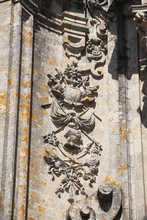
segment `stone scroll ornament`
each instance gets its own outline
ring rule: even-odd
[[[98,191],[93,194],[94,195],[89,196],[84,200],[78,201],[73,203],[69,209],[68,212],[67,216],[67,220],[83,220],[87,219],[92,220],[107,220],[120,219],[119,217],[119,213],[121,210],[122,201],[122,197],[121,192],[119,187],[111,183],[105,183],[99,187]]]
[[[69,202],[73,204],[75,195],[83,195],[87,196],[84,185],[85,181],[91,188],[96,182],[96,178],[99,172],[100,158],[102,150],[102,146],[99,142],[99,137],[92,138],[91,135],[95,128],[96,121],[101,123],[101,119],[97,115],[94,110],[96,106],[96,99],[98,96],[98,82],[103,76],[103,68],[106,62],[107,46],[107,27],[106,18],[107,0],[88,0],[89,11],[91,15],[90,19],[73,16],[73,22],[70,23],[70,29],[68,32],[66,22],[68,19],[68,12],[64,13],[64,21],[65,31],[63,26],[64,39],[63,46],[69,65],[63,70],[56,68],[54,75],[49,73],[48,76],[48,80],[49,94],[53,103],[42,106],[44,108],[50,107],[50,118],[56,129],[44,137],[44,143],[50,146],[49,151],[46,147],[46,155],[44,158],[48,166],[48,172],[52,179],[52,181],[60,180],[60,183],[56,193],[59,198],[65,193],[69,193]],[[81,59],[83,50],[86,51],[87,63],[82,63]],[[72,16],[70,13],[70,21],[72,20]],[[83,142],[86,137],[87,143]],[[70,33],[73,27],[74,32]],[[63,134],[63,138],[58,137]],[[64,142],[59,141],[64,139]]]

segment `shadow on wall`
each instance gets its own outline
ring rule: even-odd
[[[127,37],[126,39],[127,34],[125,29],[127,21],[130,15],[129,16],[129,11],[130,5],[135,4],[140,4],[140,0],[129,1],[125,4],[120,0],[113,0],[108,12],[109,13],[110,21],[110,30],[111,34],[115,36],[116,35],[118,36],[114,51],[111,58],[108,69],[114,80],[118,80],[119,75],[123,75],[129,80],[131,80],[132,75],[138,71],[136,71],[136,67],[135,65],[130,68],[128,67],[130,58],[132,57],[129,57],[130,49],[128,46]],[[142,125],[146,128],[147,128],[147,78],[146,74],[147,70],[146,62],[147,62],[146,54],[142,54],[143,57],[139,67],[140,71],[140,79],[143,83],[143,87],[142,91],[143,95],[143,101],[142,99],[143,106],[138,108],[138,113],[140,114],[141,120]],[[144,51],[145,44],[142,41],[141,51]],[[113,20],[117,18],[117,26],[113,25],[115,21]],[[133,62],[137,62],[137,60],[131,60],[131,66]],[[132,25],[135,24],[133,20],[132,21]],[[127,7],[125,9],[124,5]]]
[[[141,119],[142,123],[146,129],[147,127],[147,80],[145,80],[144,83],[142,93],[144,94],[143,101],[143,105],[142,109],[140,113],[141,113]],[[146,215],[146,220],[147,220],[147,216]]]
[[[135,30],[135,25],[133,21],[133,18],[131,18],[131,13],[129,9],[132,4],[140,3],[140,0],[136,2],[131,0],[124,0],[125,1],[120,0],[113,0],[109,8],[108,15],[110,23],[109,24],[109,31],[111,32],[112,36],[117,36],[117,38],[111,59],[109,65],[109,72],[114,80],[118,80],[118,75],[123,75],[129,80],[131,79],[132,75],[136,73],[136,65],[132,65],[133,61],[133,59],[131,55],[130,57],[130,53],[137,53],[132,47],[132,43],[128,36],[128,28],[127,24],[131,24],[130,28],[134,28]],[[136,55],[136,59],[134,62],[138,61],[137,60],[137,56]],[[137,38],[137,32],[136,34],[135,38],[136,36]],[[131,68],[128,66],[131,65]],[[136,42],[136,46],[137,48],[137,44]]]

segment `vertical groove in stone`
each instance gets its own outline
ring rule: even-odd
[[[15,202],[14,204],[15,196],[15,192],[16,180],[16,176],[17,158],[17,152],[18,134],[19,117],[19,113],[20,95],[20,89],[21,69],[21,65],[22,47],[22,8],[20,4],[13,6],[14,8],[13,16],[15,16],[15,14],[17,14],[15,10],[18,6],[20,11],[19,10],[20,15],[19,15],[20,17],[18,26],[19,30],[19,39],[16,38],[16,36],[13,38],[18,40],[17,41],[16,43],[17,45],[19,41],[19,51],[17,59],[15,62],[17,62],[18,69],[16,70],[18,71],[17,74],[18,80],[17,78],[18,83],[17,88],[17,100],[16,105],[17,103],[16,110],[16,128],[14,129],[16,133],[15,136],[15,143],[14,156],[14,160],[13,171],[12,170],[13,176],[13,191],[12,195],[13,195],[12,199],[12,203],[11,218],[13,220],[14,218],[14,214]],[[13,58],[13,54],[12,52],[12,56]],[[14,51],[14,48],[13,49]],[[15,64],[16,66],[16,63]]]
[[[21,9],[20,4],[18,4],[14,7],[10,3],[6,3],[7,9],[9,13],[9,7],[11,7],[11,11],[10,15],[11,17],[11,21],[9,21],[9,25],[10,33],[9,38],[10,36],[9,45],[9,54],[7,55],[8,63],[7,81],[8,81],[7,95],[6,112],[6,120],[5,131],[4,129],[5,134],[4,138],[5,140],[4,147],[3,162],[2,167],[3,171],[2,174],[3,174],[1,182],[2,183],[3,205],[1,215],[3,220],[4,219],[10,219],[11,217],[12,206],[13,194],[13,182],[14,174],[13,170],[15,161],[14,153],[15,149],[16,132],[17,120],[17,103],[18,99],[17,98],[18,94],[19,74],[19,60],[20,52],[19,54],[20,48],[20,36]],[[5,11],[4,12],[7,17],[7,19],[9,17]],[[6,49],[6,44],[5,46],[5,51]],[[5,34],[6,36],[6,31]]]
[[[122,11],[124,10],[122,4],[118,4],[118,10],[117,15],[118,21],[117,25],[118,35],[118,73],[119,93],[119,122],[120,142],[120,151],[124,153],[122,155],[120,158],[120,168],[126,168],[127,172],[126,173],[123,177],[121,183],[122,181],[123,199],[123,215],[125,220],[126,220],[131,218],[130,213],[130,198],[129,200],[130,192],[130,188],[129,180],[130,182],[129,175],[129,152],[127,138],[127,113],[128,115],[127,108],[127,96],[126,98],[127,90],[127,51],[125,31],[125,16],[124,16]]]
[[[20,62],[21,62],[21,69],[20,90],[19,117],[18,132],[17,153],[16,176],[14,204],[18,204],[14,208],[14,214],[13,218],[16,219],[25,219],[26,207],[27,201],[26,203],[27,186],[28,186],[27,182],[28,162],[28,154],[29,154],[30,128],[31,103],[32,81],[32,64],[33,30],[33,16],[29,15],[25,10],[23,10],[22,17],[23,21],[22,23],[23,27],[22,34],[22,52],[21,56],[22,58]]]
[[[26,199],[26,208],[25,219],[27,220],[28,218],[29,201],[29,196],[30,180],[30,171],[31,155],[31,140],[32,126],[32,122],[33,106],[33,80],[34,64],[34,52],[35,36],[35,17],[33,21],[33,25],[32,40],[33,40],[32,45],[32,62],[31,79],[31,88],[30,105],[30,118],[29,129],[29,133],[28,150],[28,163],[27,178],[27,182]]]

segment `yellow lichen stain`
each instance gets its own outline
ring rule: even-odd
[[[30,93],[25,93],[23,97],[27,103],[27,104],[31,104],[30,103],[31,96]]]
[[[46,209],[47,208],[40,205],[38,207],[38,211],[44,213],[45,215]]]
[[[122,183],[116,183],[117,186],[120,187],[122,186]]]
[[[25,88],[31,88],[31,81],[25,81],[27,82],[22,82],[21,85]]]
[[[40,72],[36,70],[35,70],[32,72],[36,75],[40,75]]]
[[[39,199],[38,194],[38,192],[33,192],[30,194],[30,198],[37,199]]]
[[[91,102],[95,100],[94,99],[93,97],[87,97],[87,100]]]
[[[2,205],[2,193],[0,191],[0,213],[1,213],[3,208]]]
[[[123,171],[119,173],[121,174],[119,175],[124,176],[124,172]]]
[[[34,161],[33,159],[33,164],[30,166],[35,167],[39,166],[38,160],[36,158]]]
[[[44,153],[41,155],[39,155],[39,158],[42,159],[47,155]]]
[[[64,41],[68,43],[69,44],[72,42],[67,38],[69,37],[65,36],[64,39]],[[71,23],[72,25],[72,22]]]
[[[119,168],[117,172],[120,172],[120,174],[122,177],[126,174],[125,173],[124,171],[128,169],[128,166],[124,166],[124,167]]]
[[[42,112],[44,116],[47,116],[48,115],[48,111],[45,109],[44,108]]]
[[[45,220],[47,219],[43,216],[37,215],[37,219],[40,220]],[[48,219],[46,220],[50,220],[52,219]]]
[[[58,156],[51,150],[48,148],[48,150],[46,146],[46,153],[50,155],[54,158],[58,158]]]
[[[26,121],[27,126],[30,122],[30,113],[29,113],[25,112],[27,113],[21,113],[22,121],[22,123],[25,123]]]
[[[20,210],[22,216],[25,216],[25,206],[23,205],[21,205]]]
[[[111,179],[108,177],[106,177],[105,182],[110,182]]]
[[[12,7],[14,5],[12,3],[8,3],[7,5],[8,7]]]
[[[116,131],[116,129],[113,129],[112,133],[113,135]]]
[[[24,135],[27,135],[29,133],[29,129],[30,128],[26,127],[22,129],[22,133],[20,134]]]
[[[21,148],[21,152],[22,152],[26,155],[28,155],[28,148]]]
[[[122,152],[120,152],[120,155],[124,155],[124,153]]]
[[[27,173],[27,169],[25,167],[22,171],[23,173]]]
[[[47,91],[47,93],[49,89],[47,84],[43,84],[42,87],[44,90],[45,91]]]
[[[7,93],[5,92],[0,92],[0,111],[5,111],[6,109],[6,105]]]
[[[45,103],[49,103],[49,97],[48,96],[46,97],[41,97],[43,98],[39,97],[39,100]]]
[[[127,138],[127,134],[126,130],[125,130],[121,128],[120,129],[120,139],[122,140],[126,140]]]
[[[3,75],[7,77],[8,77],[8,73],[4,73]]]
[[[20,106],[22,111],[24,111],[28,113],[30,110],[30,106],[26,104],[21,104]]]
[[[13,95],[14,97],[18,97],[18,92],[14,92]]]
[[[52,65],[56,65],[57,62],[55,60],[51,60],[51,62],[50,60],[48,64],[52,66]]]
[[[26,185],[19,185],[19,189],[20,188],[25,191],[26,189]]]
[[[31,47],[32,45],[32,38],[24,38],[24,42],[28,45],[27,46]]]
[[[61,212],[60,215],[62,218],[63,219],[65,219],[66,215],[66,213],[65,212]]]
[[[31,152],[30,151],[30,156],[33,157],[35,157],[35,154]]]
[[[110,179],[112,178],[106,177],[105,182],[112,183],[119,187],[123,186],[122,185],[121,183],[117,183],[117,181],[115,180]]]
[[[33,182],[32,185],[36,184],[34,185],[40,185],[41,181],[39,180],[41,179],[33,178]],[[35,174],[35,176],[36,176],[36,175]]]
[[[26,34],[29,36],[33,36],[33,33],[31,31],[27,31]]]
[[[131,133],[132,131],[132,129],[130,128],[128,128],[128,132]]]
[[[22,141],[27,143],[28,145],[29,138],[30,137],[26,136],[22,138]]]
[[[64,38],[64,41],[67,41],[68,39],[68,37],[66,35]]]
[[[41,185],[45,185],[44,186],[48,184],[44,181],[43,182],[42,180]]]
[[[31,174],[35,174],[36,173],[36,169],[32,169],[30,170]]]
[[[23,157],[22,154],[20,158],[21,166],[23,167],[26,166],[22,164],[26,164],[26,153]]]
[[[16,76],[17,73],[16,70],[12,70],[11,73],[13,76]]]
[[[35,116],[33,113],[32,118],[33,120],[38,121],[39,120],[36,114]]]
[[[119,168],[119,170],[122,170],[123,171],[128,169],[128,166],[124,166],[124,167]]]

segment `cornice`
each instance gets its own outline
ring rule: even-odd
[[[74,15],[76,14],[69,12],[65,11],[62,13],[56,14],[50,11],[43,7],[42,6],[41,4],[39,5],[33,2],[35,1],[31,0],[12,0],[13,4],[21,3],[22,7],[35,17],[35,21],[41,26],[42,26],[47,29],[51,30],[59,34],[63,34],[64,33],[64,29],[70,27],[71,31],[77,30],[79,35],[83,35],[82,31],[83,33],[87,32],[87,30],[85,30],[85,25],[88,19],[80,17]]]

